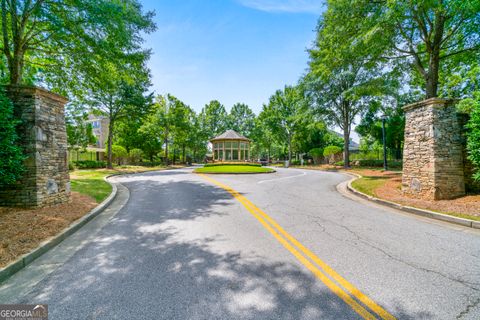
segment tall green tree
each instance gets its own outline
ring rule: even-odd
[[[438,97],[439,87],[442,83],[441,74],[448,74],[457,63],[451,63],[452,59],[458,62],[474,59],[478,59],[480,51],[480,2],[475,0],[407,0],[384,0],[380,1],[358,0],[329,0],[328,5],[328,13],[331,23],[337,25],[337,32],[343,37],[344,41],[340,46],[350,46],[355,50],[359,50],[366,60],[371,62],[382,61],[389,61],[399,65],[406,65],[412,72],[413,80],[425,91],[425,98]],[[341,53],[339,59],[344,59]]]
[[[22,84],[26,73],[35,73],[38,79],[47,83],[62,93],[69,91],[65,86],[76,84],[81,81],[83,75],[91,73],[90,65],[94,54],[108,58],[112,61],[122,58],[125,53],[141,50],[141,33],[154,31],[155,26],[152,21],[153,12],[143,13],[140,3],[135,0],[116,1],[112,0],[68,0],[56,1],[34,0],[1,0],[0,6],[1,16],[1,33],[2,51],[5,57],[9,72],[9,84]]]
[[[171,146],[175,147],[177,146],[186,147],[188,139],[190,125],[189,123],[192,109],[172,95],[168,94],[164,96],[157,96],[153,109],[153,113],[149,115],[141,130],[148,133],[150,137],[154,136],[159,137],[162,142],[164,149],[164,161],[167,166],[169,163],[169,151]]]
[[[212,138],[222,133],[227,129],[228,119],[228,115],[224,106],[220,102],[216,100],[212,100],[209,104],[205,105],[200,114],[200,118],[202,123],[202,127],[208,139]]]
[[[368,110],[375,97],[375,92],[380,89],[371,78],[371,74],[369,70],[365,70],[362,66],[358,65],[344,67],[333,71],[327,76],[324,74],[315,75],[315,64],[312,64],[312,72],[308,80],[309,90],[316,103],[316,110],[320,115],[324,116],[328,123],[338,127],[343,131],[344,147],[344,166],[348,169],[350,157],[349,146],[352,125],[354,124],[356,117]]]
[[[236,103],[232,108],[228,116],[228,128],[236,131],[246,137],[250,137],[254,128],[255,124],[255,115],[248,105],[241,103]]]
[[[308,101],[301,90],[297,87],[285,86],[283,90],[278,90],[270,98],[268,105],[264,106],[265,123],[269,126],[277,140],[286,143],[288,151],[288,160],[291,161],[292,157],[292,142],[295,135],[296,134],[305,127],[305,116],[308,111]]]
[[[98,64],[99,68],[97,73],[88,79],[89,80],[86,85],[89,91],[87,100],[94,110],[108,117],[109,121],[109,128],[107,144],[107,167],[112,169],[112,151],[113,139],[117,122],[123,118],[139,116],[141,114],[151,106],[152,94],[148,93],[150,82],[150,77],[149,72],[144,66],[144,61],[147,57],[140,54],[140,58],[136,57],[128,56],[122,65],[117,65],[107,61]]]
[[[361,23],[362,17],[355,6],[349,8],[347,4],[353,1],[333,1],[329,1],[327,10],[319,20],[316,39],[313,48],[309,51],[310,57],[308,74],[303,79],[304,86],[315,101],[317,111],[324,116],[328,123],[338,127],[343,131],[344,145],[344,165],[347,169],[350,164],[349,146],[351,130],[356,118],[368,110],[372,104],[382,96],[397,92],[396,70],[370,59],[372,55],[368,46],[361,41],[348,42],[358,34],[356,23]],[[338,8],[349,9],[347,14]],[[346,17],[351,17],[351,20],[342,21]]]

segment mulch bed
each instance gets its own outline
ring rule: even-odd
[[[373,170],[352,170],[363,176],[385,178],[386,180],[384,185],[374,190],[377,197],[383,199],[404,205],[445,213],[452,213],[463,214],[480,217],[480,195],[470,195],[450,200],[434,200],[417,199],[411,198],[402,194],[401,187],[401,173],[389,171],[385,172]]]
[[[0,207],[0,267],[4,267],[9,263],[15,260],[22,255],[29,252],[38,246],[42,242],[59,233],[73,222],[83,216],[98,205],[95,200],[87,196],[72,191],[71,196],[71,201],[68,203],[37,209],[29,209]]]

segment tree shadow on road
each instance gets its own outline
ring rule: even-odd
[[[165,183],[156,182],[150,185],[156,191],[145,193],[140,186],[131,188],[131,201],[98,235],[94,241],[75,254],[73,258],[40,284],[35,291],[20,301],[27,303],[48,303],[51,319],[268,319],[360,319],[356,313],[299,264],[293,263],[270,261],[266,257],[246,255],[240,251],[218,252],[212,249],[214,245],[224,240],[217,236],[206,237],[199,239],[185,239],[184,232],[176,228],[174,222],[192,223],[197,219],[217,218],[228,214],[229,207],[235,203],[228,193],[211,185],[189,181],[176,181]],[[425,313],[410,314],[399,307],[395,310],[390,310],[406,319],[413,318],[429,319],[433,317]]]

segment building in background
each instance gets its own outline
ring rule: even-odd
[[[93,133],[95,136],[97,141],[96,142],[95,146],[91,146],[93,147],[101,149],[105,149],[107,144],[109,131],[109,120],[107,117],[103,116],[98,116],[90,114],[87,121],[89,123],[92,125]]]

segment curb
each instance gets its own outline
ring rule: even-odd
[[[222,175],[246,175],[267,174],[271,174],[276,172],[276,170],[272,170],[274,171],[266,172],[250,172],[238,173],[218,172],[192,172],[195,174],[203,174]]]
[[[355,173],[347,173],[350,175],[356,176],[348,182],[346,187],[349,192],[353,194],[369,201],[377,203],[381,205],[417,215],[433,219],[456,224],[475,229],[480,229],[480,221],[471,220],[448,215],[432,211],[403,205],[389,201],[370,196],[359,191],[353,188],[351,184],[357,179],[363,177]]]
[[[6,280],[41,256],[55,247],[68,237],[77,231],[87,223],[97,216],[102,212],[112,203],[116,196],[118,190],[116,185],[108,181],[108,178],[114,175],[111,175],[104,178],[112,187],[112,191],[108,197],[88,213],[65,229],[59,234],[43,242],[35,249],[30,252],[23,255],[15,261],[0,269],[0,284]]]

